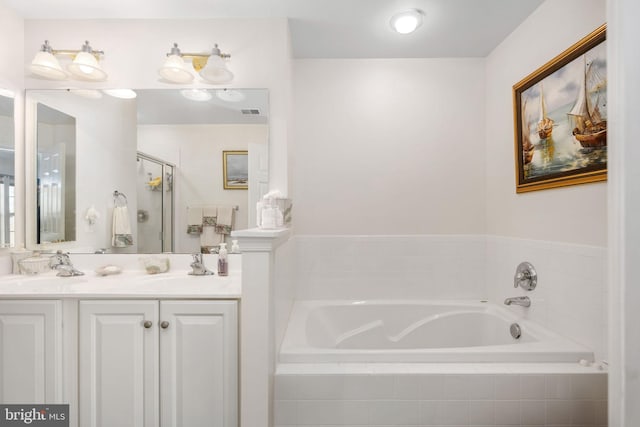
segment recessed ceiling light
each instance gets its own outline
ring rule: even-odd
[[[86,98],[91,99],[98,99],[102,98],[102,94],[98,90],[90,89],[68,89],[69,92],[75,95]]]
[[[182,96],[190,100],[195,101],[201,101],[201,102],[210,100],[213,97],[209,91],[201,89],[185,89],[181,91]]]
[[[103,92],[113,97],[125,99],[133,99],[137,97],[137,96],[136,92],[130,89],[103,89]]]
[[[228,102],[239,102],[245,100],[245,95],[241,92],[237,90],[221,89],[216,91],[217,97],[222,100]]]
[[[419,27],[420,27],[423,21],[424,12],[418,9],[409,9],[411,10],[404,11],[397,14],[392,17],[390,22],[392,29],[401,34],[408,34],[413,32]]]

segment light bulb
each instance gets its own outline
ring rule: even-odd
[[[393,29],[397,32],[401,34],[408,34],[414,32],[421,25],[423,21],[423,17],[424,13],[417,9],[412,9],[397,14],[393,16],[390,22]]]

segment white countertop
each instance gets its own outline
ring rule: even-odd
[[[0,276],[0,298],[162,298],[180,298],[239,299],[241,295],[241,275],[239,271],[230,271],[229,276],[223,277],[217,275],[209,276],[189,276],[187,270],[178,270],[165,273],[151,275],[135,270],[125,271],[119,274],[108,276],[99,276],[93,272],[85,272],[85,276],[65,277],[57,277],[54,272],[34,276],[16,275],[6,275]]]

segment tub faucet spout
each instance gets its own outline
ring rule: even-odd
[[[530,298],[526,296],[523,296],[519,297],[513,297],[507,298],[504,300],[504,304],[507,305],[519,305],[525,307],[529,307],[531,304]]]

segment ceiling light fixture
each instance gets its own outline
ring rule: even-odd
[[[228,102],[232,102],[234,103],[243,101],[246,97],[243,93],[237,90],[229,89],[222,89],[216,91],[217,97],[222,100]]]
[[[216,44],[210,53],[182,53],[178,47],[178,43],[174,43],[173,47],[168,54],[164,64],[158,71],[159,75],[167,82],[181,84],[193,82],[194,77],[184,59],[185,58],[190,59],[193,69],[207,82],[215,84],[220,84],[230,82],[234,77],[233,73],[229,71],[224,60],[230,58],[229,54],[222,53]]]
[[[202,102],[210,100],[212,97],[211,93],[206,90],[200,89],[185,89],[181,91],[182,96],[190,100]]]
[[[110,96],[123,99],[133,99],[137,97],[137,93],[134,91],[130,89],[104,89],[101,91]]]
[[[54,50],[46,39],[40,50],[35,56],[29,67],[30,72],[41,77],[52,80],[65,80],[70,77],[81,80],[90,81],[103,81],[107,79],[107,73],[103,70],[98,61],[105,52],[92,49],[87,40],[80,50]],[[67,72],[63,69],[56,56],[68,56],[73,58],[73,62],[67,66]]]
[[[392,17],[390,22],[392,29],[401,34],[408,34],[413,32],[422,25],[424,14],[424,12],[418,9],[410,9],[396,14]]]

